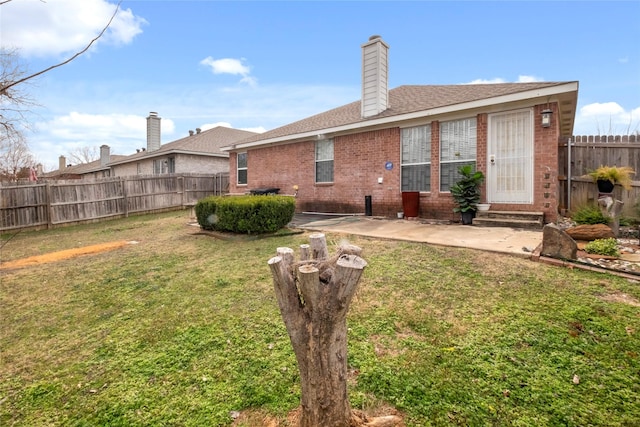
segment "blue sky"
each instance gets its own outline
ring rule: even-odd
[[[146,144],[146,118],[151,110],[162,116],[162,144],[187,136],[190,129],[206,129],[218,124],[256,131],[267,130],[360,99],[361,45],[376,33],[389,44],[389,88],[407,84],[461,84],[477,82],[580,81],[575,134],[634,133],[640,129],[640,1],[350,1],[229,1],[125,0],[109,31],[89,52],[69,64],[43,75],[26,88],[38,105],[27,114],[33,128],[26,133],[32,153],[49,170],[57,169],[58,157],[80,147],[110,146],[113,154],[131,154]],[[107,22],[117,2],[102,0],[14,0],[0,7],[0,42],[4,48],[17,47],[30,71],[37,71],[64,59],[83,48]]]

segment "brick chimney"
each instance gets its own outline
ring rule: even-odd
[[[64,155],[60,155],[59,158],[59,170],[61,171],[65,169],[66,167],[66,158]]]
[[[362,89],[361,112],[363,118],[374,116],[384,111],[389,107],[388,100],[388,53],[389,47],[377,34],[370,37],[368,42],[362,45]]]
[[[110,147],[107,145],[102,145],[100,148],[100,165],[103,167],[107,165],[110,161]]]
[[[150,112],[147,118],[147,151],[153,151],[159,149],[161,145],[161,118],[157,116],[157,112]]]

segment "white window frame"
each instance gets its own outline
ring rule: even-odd
[[[458,176],[457,171],[458,167],[463,165],[470,164],[475,168],[477,161],[477,117],[469,117],[461,119],[439,122],[440,151],[439,155],[440,173],[440,192],[449,192],[450,186],[454,184],[457,179],[452,179],[452,182],[447,183],[452,177],[450,174],[446,180],[444,178],[445,169],[442,165],[450,165],[454,167],[453,175]],[[446,169],[451,172],[451,167]]]
[[[247,152],[239,152],[236,156],[236,164],[237,170],[236,177],[237,185],[248,185],[248,157]],[[244,178],[244,182],[241,182],[240,178],[240,174],[241,170],[245,172]],[[240,156],[244,156],[243,166],[241,166]]]
[[[334,152],[335,148],[333,139],[324,139],[315,142],[315,183],[322,184],[329,183],[333,183],[335,170],[334,167]],[[329,164],[331,169],[330,174],[330,179],[323,177],[319,177],[318,170],[319,166],[328,166]]]
[[[401,154],[401,191],[414,191],[427,192],[431,191],[431,179],[430,175],[431,169],[431,124],[417,126],[401,129]],[[417,168],[424,167],[427,171],[423,188],[419,183],[412,185],[404,179],[404,175],[405,168]],[[406,155],[411,148],[417,149],[421,153],[417,154]],[[425,132],[425,136],[424,140],[414,140],[414,136],[421,136],[420,132]],[[415,147],[408,147],[408,144],[415,144]]]
[[[153,159],[153,175],[159,175],[175,173],[175,157],[167,157],[163,158]]]

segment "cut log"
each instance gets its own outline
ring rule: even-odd
[[[301,410],[299,421],[300,427],[346,427],[353,423],[352,413],[347,393],[347,336],[346,315],[367,263],[359,256],[363,250],[353,244],[340,247],[337,255],[330,260],[324,233],[311,234],[309,245],[300,245],[301,262],[295,263],[293,250],[288,248],[277,248],[277,255],[268,261],[273,278],[275,293],[283,320],[286,326],[299,368],[301,381]],[[375,425],[375,418],[357,425],[390,426],[393,417],[381,417]]]

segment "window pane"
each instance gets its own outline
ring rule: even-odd
[[[429,164],[420,165],[402,166],[402,178],[401,191],[430,191],[430,170],[431,168]]]
[[[237,167],[240,168],[246,168],[247,166],[247,154],[246,152],[244,153],[238,153],[237,158]]]
[[[440,157],[442,162],[451,161],[475,160],[476,156],[476,118],[471,118],[456,121],[442,122],[440,125],[440,144],[441,150]]]
[[[402,165],[401,178],[401,191],[430,191],[430,170],[431,148],[431,125],[426,125],[409,128],[405,128],[401,130],[401,161]]]
[[[334,148],[334,144],[332,139],[316,141],[316,182],[333,182],[333,170]]]
[[[241,169],[243,170],[238,170],[237,176],[238,178],[238,184],[247,184],[247,170],[245,169]]]
[[[329,160],[333,160],[334,151],[333,140],[324,140],[316,142],[316,161]]]
[[[430,157],[431,145],[430,147],[431,138],[430,125],[417,127],[402,129],[402,164],[413,163],[422,163],[430,161]]]
[[[475,166],[476,162],[474,161],[472,162],[465,162],[443,163],[440,165],[441,169],[441,176],[440,191],[450,191],[451,186],[462,177],[458,172],[458,168],[464,165],[469,164],[473,166],[475,171]]]
[[[316,182],[333,182],[333,161],[321,161],[316,163]]]

